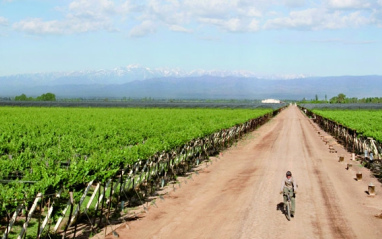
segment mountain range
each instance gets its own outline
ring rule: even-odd
[[[313,99],[317,95],[320,99],[324,99],[325,95],[329,98],[342,93],[349,97],[382,97],[382,76],[373,75],[365,76],[343,76],[309,77],[301,75],[293,76],[284,76],[260,77],[251,72],[245,71],[206,71],[200,70],[188,72],[174,69],[152,69],[133,65],[109,70],[68,72],[27,74],[6,76],[0,77],[0,97],[12,97],[23,94],[34,97],[48,92],[54,93],[57,98],[123,98],[142,98],[147,97],[165,99],[259,99],[270,98],[299,100],[304,98]]]

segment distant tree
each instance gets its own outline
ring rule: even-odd
[[[345,103],[346,97],[346,95],[342,93],[341,93],[337,96],[338,99],[338,103]]]
[[[51,93],[47,93],[45,94],[41,94],[43,95],[36,97],[38,98],[28,97],[24,94],[15,97],[15,101],[56,101],[56,97],[55,94]]]
[[[341,93],[337,96],[333,97],[328,101],[331,103],[382,103],[382,97],[371,97],[361,98],[359,99],[356,97],[347,98],[344,94]]]
[[[27,101],[28,99],[26,95],[24,94],[19,95],[21,96],[16,96],[15,99],[15,101]]]
[[[318,95],[316,93],[315,97],[315,101],[318,101]]]
[[[330,103],[346,103],[346,95],[343,94],[343,93],[339,93],[341,94],[338,94],[338,96],[333,97],[330,99]]]
[[[336,96],[334,97],[333,97],[328,101],[331,103],[338,103],[338,97]]]
[[[55,94],[51,93],[48,93],[44,94],[40,95],[42,96],[38,96],[36,100],[39,101],[56,101],[56,97]]]

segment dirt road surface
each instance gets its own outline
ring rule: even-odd
[[[322,140],[320,135],[325,135],[329,140],[333,140],[310,121],[296,106],[290,106],[269,122],[244,138],[237,145],[223,152],[209,167],[202,165],[198,174],[194,174],[192,179],[181,178],[181,187],[177,186],[175,191],[171,190],[164,197],[165,201],[157,199],[156,206],[150,206],[148,213],[143,213],[141,219],[127,222],[128,226],[121,226],[116,230],[120,238],[221,238],[356,238],[382,238],[382,220],[374,216],[382,211],[382,188],[376,179],[371,177],[369,171],[353,161],[353,168],[346,171],[346,164],[351,162],[351,154],[338,145],[333,145],[338,153],[330,153],[327,145]],[[296,215],[291,221],[287,220],[279,207],[283,200],[279,192],[286,170],[291,170],[298,183],[299,188],[296,197]],[[366,193],[370,181],[376,185],[377,196],[372,197]],[[356,171],[362,171],[363,181],[355,181]],[[345,157],[345,162],[337,162],[340,155]],[[115,238],[111,233],[106,238]]]

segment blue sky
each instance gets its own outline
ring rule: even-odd
[[[212,0],[169,0],[165,1],[153,0],[62,0],[58,1],[46,0],[0,0],[0,76],[29,73],[108,69],[135,64],[153,68],[177,68],[185,70],[246,70],[261,75],[297,75],[301,74],[317,76],[340,75],[359,75],[382,74],[382,0]]]

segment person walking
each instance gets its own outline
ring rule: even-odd
[[[295,195],[297,192],[298,185],[297,184],[296,180],[292,177],[292,173],[289,171],[287,171],[286,174],[286,178],[282,181],[280,194],[283,194],[284,204],[284,212],[285,210],[285,206],[287,202],[287,195],[289,195],[291,199],[291,207],[292,205],[291,212],[291,217],[294,217],[295,211]]]

